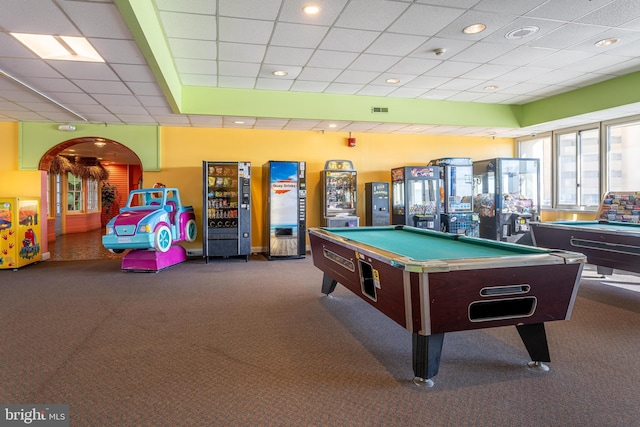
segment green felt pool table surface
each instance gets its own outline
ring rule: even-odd
[[[552,253],[547,249],[537,248],[490,240],[449,234],[403,226],[384,226],[382,227],[333,228],[324,228],[329,232],[346,239],[390,252],[419,261],[466,259],[473,258],[489,258]]]

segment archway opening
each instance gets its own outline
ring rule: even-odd
[[[46,152],[39,161],[39,169],[47,172],[47,240],[50,244],[53,260],[55,257],[54,250],[72,235],[77,243],[84,233],[99,236],[110,218],[116,215],[121,207],[125,205],[129,192],[142,186],[142,163],[136,153],[121,143],[110,139],[94,136],[87,136],[63,141]],[[89,242],[98,248],[90,248],[90,253],[99,253],[99,249],[103,249],[99,238],[93,237]]]

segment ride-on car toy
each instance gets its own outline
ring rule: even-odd
[[[182,241],[192,242],[196,239],[197,231],[193,206],[183,206],[180,199],[179,190],[175,188],[149,188],[145,189],[132,190],[129,195],[126,207],[121,208],[119,214],[110,220],[106,226],[106,233],[102,238],[103,247],[114,253],[121,253],[128,249],[150,249],[163,253],[168,252],[174,243]]]

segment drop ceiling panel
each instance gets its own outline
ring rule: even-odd
[[[275,19],[278,15],[282,1],[283,0],[263,0],[259,2],[247,2],[235,0],[219,0],[218,9],[218,16],[233,17],[252,19],[266,20],[270,21]]]
[[[590,0],[586,2],[582,2],[569,0],[563,1],[549,1],[539,6],[527,13],[527,16],[542,18],[553,20],[569,21],[573,21],[590,13],[606,5],[612,1],[610,0]]]
[[[215,16],[209,15],[199,15],[191,13],[168,12],[162,11],[159,14],[163,29],[168,38],[180,38],[202,40],[216,40],[216,32],[218,23]],[[232,22],[237,22],[239,25],[244,24],[243,20],[236,20],[230,21],[229,18],[220,18],[221,27],[220,32],[229,27]],[[245,28],[246,24],[241,26]]]
[[[330,27],[318,26],[305,26],[301,24],[283,23],[277,24],[273,33],[273,37],[270,42],[272,45],[279,46],[286,46],[302,48],[314,48],[318,46]],[[263,41],[265,45],[269,41],[268,39]]]
[[[262,44],[266,45],[271,37],[274,26],[273,22],[254,20],[242,19],[219,17],[219,40],[230,42]]]
[[[218,42],[218,60],[223,61],[248,62],[259,63],[263,60],[266,50],[266,45],[251,45],[236,43],[232,43]]]
[[[174,58],[202,59],[207,60],[215,60],[217,56],[217,49],[218,45],[215,41],[199,40],[176,38],[169,38],[168,41]]]
[[[465,10],[419,4],[413,4],[389,27],[389,31],[396,33],[417,35],[424,36],[431,36],[436,34],[464,13]]]
[[[640,70],[640,1],[602,0],[579,1],[559,0],[324,0],[319,15],[307,16],[301,11],[307,0],[192,0],[183,3],[172,0],[153,0],[182,85],[318,93],[355,94],[362,96],[447,100],[482,103],[522,104]],[[25,0],[3,2],[0,18],[0,68],[95,122],[227,126],[220,117],[183,116],[172,112],[155,77],[112,0]],[[8,34],[9,30],[41,32],[64,35],[84,35],[107,61],[104,65],[41,60]],[[71,114],[31,92],[9,78],[0,77],[0,97],[19,100],[3,103],[0,113],[12,120],[54,121]],[[541,30],[523,39],[506,40],[506,33],[526,25],[537,25]],[[487,133],[488,129],[430,126],[427,132]],[[488,28],[475,36],[461,33],[464,25],[483,22]],[[594,42],[604,37],[619,37],[619,43],[603,48],[594,47]],[[369,132],[373,126],[366,123],[350,123],[343,128]],[[305,122],[304,129],[330,130],[325,122],[318,124]],[[408,125],[393,132],[423,133]],[[279,79],[271,73],[279,68],[290,73]],[[483,89],[491,83],[500,87],[490,93]],[[400,78],[398,85],[385,82],[388,77]],[[599,117],[595,114],[578,117],[578,121]],[[445,53],[436,56],[434,50],[443,48]],[[615,114],[617,110],[607,110],[603,115]],[[258,119],[250,126],[261,127]],[[496,130],[511,135],[513,130]]]
[[[400,56],[379,55],[373,54],[360,54],[348,67],[348,69],[355,70],[381,72],[388,70],[403,58]]]
[[[313,49],[294,48],[290,47],[271,46],[267,50],[264,60],[265,63],[270,64],[284,64],[289,65],[302,66],[306,64],[313,53]]]
[[[392,23],[398,19],[401,15],[409,6],[407,3],[403,3],[383,0],[351,0],[341,14],[335,23],[338,27],[368,30],[376,30],[381,31],[387,29]]]
[[[633,0],[620,0],[608,4],[576,20],[577,22],[595,25],[616,27],[621,26],[635,18],[640,14],[640,2]]]
[[[382,33],[378,31],[372,31],[343,28],[337,28],[333,27],[326,35],[319,46],[319,48],[327,50],[337,50],[353,52],[362,52]]]

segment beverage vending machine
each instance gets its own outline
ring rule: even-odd
[[[440,231],[441,186],[440,181],[440,168],[436,166],[403,166],[391,170],[393,208],[392,209],[392,224],[399,225],[407,225]]]
[[[352,162],[348,160],[330,160],[325,163],[325,167],[321,174],[321,188],[323,199],[323,212],[322,212],[326,227],[355,227],[359,226],[359,218],[356,213],[357,207],[357,173],[353,166]]]
[[[251,167],[250,162],[223,162],[203,161],[203,255],[206,262],[212,257],[245,256],[247,262],[251,251]]]
[[[41,242],[40,227],[40,198],[22,198],[14,197],[6,198],[0,197],[0,269],[17,269],[21,267],[38,261],[42,259],[40,240]]]
[[[263,176],[265,203],[265,239],[266,255],[269,260],[289,258],[304,258],[306,254],[306,162],[290,161],[269,161],[263,165]]]
[[[471,158],[442,158],[429,161],[429,165],[439,166],[442,188],[441,213],[440,217],[441,231],[456,234],[460,234],[479,238],[479,215],[473,211],[473,168]]]

